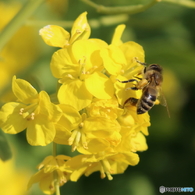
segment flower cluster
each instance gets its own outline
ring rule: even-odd
[[[137,75],[143,70],[143,66],[138,63],[136,59],[144,63],[144,49],[138,44],[131,41],[123,43],[121,37],[125,27],[124,25],[119,25],[115,31],[110,45],[100,39],[89,39],[91,30],[86,17],[87,12],[83,12],[75,21],[72,28],[71,34],[59,26],[51,25],[45,27],[40,30],[40,34],[44,40],[48,45],[61,48],[54,53],[52,57],[50,66],[53,76],[58,79],[60,86],[57,92],[58,104],[52,103],[48,95],[45,91],[37,92],[27,81],[14,77],[12,83],[12,89],[17,99],[17,102],[10,102],[4,105],[0,112],[0,124],[2,129],[5,133],[16,134],[26,129],[28,143],[32,145],[39,145],[44,146],[52,142],[56,144],[67,145],[71,146],[72,151],[78,151],[79,155],[72,157],[68,157],[64,155],[46,157],[46,158],[39,167],[39,172],[32,177],[29,183],[29,187],[34,183],[39,182],[41,189],[47,194],[51,194],[55,191],[54,186],[56,179],[60,186],[69,180],[76,181],[83,175],[87,176],[96,171],[100,172],[101,178],[107,177],[112,181],[112,175],[122,173],[126,170],[129,165],[133,166],[139,163],[139,157],[136,151],[143,151],[147,149],[145,137],[148,133],[147,127],[150,125],[148,113],[137,115],[135,106],[129,105],[123,106],[125,101],[130,97],[139,99],[141,95],[141,90],[126,90],[134,85],[131,83],[121,83],[116,80],[127,80]]]

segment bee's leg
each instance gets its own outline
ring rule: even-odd
[[[135,59],[138,63],[142,65],[147,66],[147,63],[144,63],[140,61],[136,58]]]
[[[127,81],[121,81],[117,79],[119,82],[123,83],[134,82],[134,81],[138,83],[139,81],[135,79],[125,80]]]
[[[136,87],[132,87],[129,89],[136,90],[140,90]]]
[[[136,61],[140,64],[144,66],[145,66],[143,71],[145,74],[146,70],[147,63],[140,62],[139,59],[138,61],[136,57]]]
[[[132,106],[136,106],[138,101],[138,99],[132,97],[128,99],[124,102],[124,106],[129,102]]]
[[[126,81],[121,81],[117,79],[119,82],[124,83],[132,82],[136,81],[138,84],[139,81],[135,79],[131,79]],[[127,88],[124,90],[130,90],[128,89],[137,90],[139,89],[136,87],[129,87],[131,88]]]
[[[142,80],[142,78],[136,77],[135,76],[133,77],[139,80]]]

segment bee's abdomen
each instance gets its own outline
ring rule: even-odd
[[[139,101],[137,108],[137,114],[142,114],[149,111],[154,105],[154,103],[156,100],[156,96],[149,94],[144,94],[146,95],[142,95],[142,97]]]

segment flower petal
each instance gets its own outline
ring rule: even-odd
[[[69,45],[70,33],[65,30],[61,27],[56,25],[48,25],[39,30],[39,34],[43,39],[46,44],[50,46],[59,47],[63,48],[64,47]]]
[[[38,94],[35,88],[28,82],[22,79],[16,79],[16,76],[14,76],[12,82],[12,89],[15,96],[17,97],[19,101],[27,104],[32,102],[33,100],[37,98]],[[38,102],[38,99],[37,100]]]
[[[68,82],[67,84],[63,84],[60,88],[58,92],[58,98],[60,103],[69,105],[74,107],[78,111],[86,107],[90,104],[92,99],[92,95],[88,92],[83,82],[78,79]]]
[[[20,109],[24,106],[22,104],[13,102],[11,102],[6,104],[1,108],[0,115],[0,123],[2,130],[6,133],[12,134],[16,134],[22,131],[27,127],[28,121],[22,117],[19,113],[20,113]]]
[[[68,139],[69,139],[71,135],[71,131],[70,130],[65,128],[64,126],[60,125],[56,125],[56,134],[54,140],[55,143],[65,145],[69,145]]]
[[[133,151],[137,152],[138,151],[144,151],[148,149],[148,147],[146,143],[146,139],[144,135],[140,132],[138,132],[136,136],[137,137],[134,137],[131,139],[132,143]]]
[[[118,47],[114,45],[110,45],[107,49],[102,49],[100,52],[101,58],[102,56],[104,66],[108,72],[112,75],[117,75],[121,73],[121,70],[123,66],[127,64],[125,57],[121,49]]]
[[[38,146],[36,145],[44,146],[52,142],[54,139],[56,132],[54,124],[52,122],[48,121],[48,119],[43,116],[39,115],[36,120],[34,120],[30,121],[30,124],[27,129],[27,139],[29,144],[31,145]]]
[[[111,44],[117,45],[121,45],[122,44],[121,37],[123,32],[125,28],[125,25],[123,24],[119,25],[118,25],[115,30],[112,40]]]
[[[43,170],[42,170],[38,172],[33,175],[30,179],[27,186],[27,190],[28,188],[29,190],[34,183],[39,183],[37,182],[41,181],[42,178],[44,173],[43,174]]]
[[[52,57],[52,59],[50,65],[51,70],[54,77],[58,78],[62,78],[70,74],[73,77],[78,77],[79,68],[79,64],[71,58],[70,49],[68,48],[69,49],[64,48],[66,49],[61,49],[54,53]]]
[[[51,185],[54,185],[54,179],[53,175],[55,174],[51,173],[44,173],[44,174],[39,184],[40,189],[42,190],[44,194],[46,194],[51,195],[49,194],[54,194],[55,190],[55,188]]]
[[[93,74],[89,75],[90,76],[85,79],[85,84],[88,91],[97,98],[102,99],[111,99],[113,97],[114,93],[114,88],[113,84],[109,78],[103,74],[99,72],[94,72]]]
[[[39,104],[40,112],[38,112],[42,115],[44,115],[49,118],[47,119],[54,121],[52,122],[57,122],[60,118],[62,114],[62,112],[60,108],[56,105],[55,105],[52,103],[51,102],[49,96],[45,91],[41,91],[39,94]]]
[[[77,110],[73,107],[69,105],[64,104],[60,104],[57,106],[59,106],[63,113],[60,119],[57,124],[58,124],[62,126],[63,126],[70,131],[71,130],[80,123],[82,119],[81,120],[81,116]]]
[[[101,48],[101,43],[95,40],[79,40],[74,43],[71,48],[73,56],[77,63],[81,64],[81,65],[83,69],[82,71],[84,74],[92,68],[96,66],[96,67],[100,67],[98,66],[102,65],[102,60],[99,54],[100,46]]]
[[[139,61],[143,62],[145,61],[144,58],[145,58],[145,54],[142,46],[137,43],[136,43],[132,41],[128,41],[130,42],[123,43],[123,44],[119,46],[123,52],[125,56],[126,60],[128,63],[126,67],[126,70],[130,69],[129,72],[130,72],[132,76],[127,76],[130,78],[136,74],[136,72],[134,72],[135,66],[137,65],[137,61],[135,59],[136,57]],[[143,66],[139,66],[141,71],[143,68]],[[131,71],[132,66],[133,68]]]
[[[75,40],[82,39],[88,39],[90,35],[91,31],[91,29],[88,23],[86,15],[87,15],[87,12],[83,12],[83,13],[79,15],[77,19],[75,21],[72,28],[71,33],[71,42],[72,44]]]

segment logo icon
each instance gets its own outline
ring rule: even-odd
[[[159,192],[162,193],[166,192],[165,191],[165,187],[164,186],[160,186],[159,188]]]

